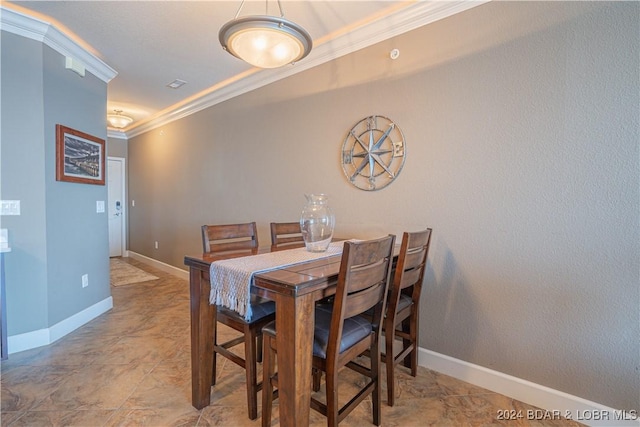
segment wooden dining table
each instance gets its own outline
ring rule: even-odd
[[[282,267],[255,275],[251,292],[275,301],[277,334],[280,426],[308,425],[310,408],[312,347],[314,328],[314,302],[335,293],[341,255],[335,255],[330,257]],[[277,249],[269,247],[260,247],[251,251],[220,253],[213,256],[205,254],[185,257],[184,262],[189,268],[191,327],[192,403],[195,408],[202,409],[210,404],[212,380],[213,345],[216,317],[216,306],[209,303],[210,289],[210,266],[213,261],[268,252]]]

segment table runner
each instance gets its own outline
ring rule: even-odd
[[[210,304],[221,305],[235,311],[248,321],[251,319],[250,288],[253,284],[255,274],[277,269],[286,266],[308,262],[341,254],[344,246],[344,241],[330,243],[326,252],[308,252],[305,247],[217,261],[211,262],[210,271],[211,292],[209,300]]]

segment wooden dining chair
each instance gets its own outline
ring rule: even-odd
[[[234,311],[220,305],[216,306],[216,318],[214,322],[214,335],[212,384],[216,383],[216,357],[218,353],[246,370],[246,379],[248,411],[249,418],[253,420],[257,418],[257,393],[262,389],[262,383],[257,381],[257,364],[262,358],[262,328],[268,323],[275,319],[275,302],[252,297],[252,319],[248,321]],[[203,251],[212,254],[230,251],[247,251],[248,255],[256,252],[258,245],[258,238],[256,222],[240,224],[210,225],[202,226]],[[239,337],[219,344],[216,323],[219,322],[243,334]],[[234,353],[229,349],[240,344],[244,344],[244,359]]]
[[[383,329],[385,337],[385,351],[383,358],[386,365],[387,379],[387,402],[389,406],[393,406],[395,402],[395,380],[394,376],[395,366],[402,361],[405,367],[410,368],[412,376],[417,376],[420,297],[431,239],[432,229],[429,228],[423,231],[415,232],[404,232],[401,247],[396,266],[392,284],[389,289],[386,314],[383,324]],[[394,350],[394,344],[398,338],[402,339],[402,349],[395,354]]]
[[[379,342],[381,334],[381,324],[385,308],[387,291],[389,283],[395,236],[391,235],[383,238],[357,242],[345,241],[340,267],[334,303],[330,305],[317,305],[315,309],[315,321],[312,368],[326,373],[326,404],[312,397],[311,408],[327,416],[328,426],[335,426],[368,396],[372,396],[374,425],[381,425],[380,353]],[[277,373],[274,372],[276,348],[276,322],[271,322],[263,328],[264,342],[262,421],[263,427],[270,426],[274,387],[278,386]],[[338,372],[344,365],[367,377],[366,383],[350,401],[340,409],[338,399]],[[371,355],[370,369],[353,361],[367,349]],[[373,309],[373,317],[368,319],[360,315],[369,309]]]
[[[281,248],[291,246],[295,244],[305,243],[304,242],[299,222],[288,222],[284,223],[270,222],[271,238],[272,248]]]
[[[258,240],[257,227],[255,222],[250,223],[215,225],[202,225],[202,231],[203,253],[213,253],[240,250],[246,250],[257,249],[258,245]]]

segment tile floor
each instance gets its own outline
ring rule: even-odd
[[[212,390],[212,404],[199,412],[191,406],[189,295],[187,282],[128,258],[124,260],[159,277],[153,281],[111,288],[114,308],[51,345],[14,354],[1,364],[1,426],[260,426],[260,419],[251,421],[247,418],[243,370],[220,356],[219,382]],[[420,367],[418,378],[411,377],[404,368],[399,368],[397,405],[392,408],[383,403],[382,426],[441,426],[532,425],[575,426],[579,424],[568,421],[502,421],[497,419],[498,412],[508,410],[525,411],[535,408],[507,397]],[[371,426],[370,401],[365,401],[340,424],[346,426]],[[358,381],[357,375],[346,369],[343,389],[348,390],[350,381]],[[311,423],[315,426],[325,425],[325,418],[311,410]],[[277,400],[271,425],[278,425]],[[221,334],[233,333],[221,325]]]

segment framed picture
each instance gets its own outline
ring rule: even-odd
[[[56,127],[56,180],[63,181],[101,185],[105,185],[105,141],[85,133],[57,124]]]

